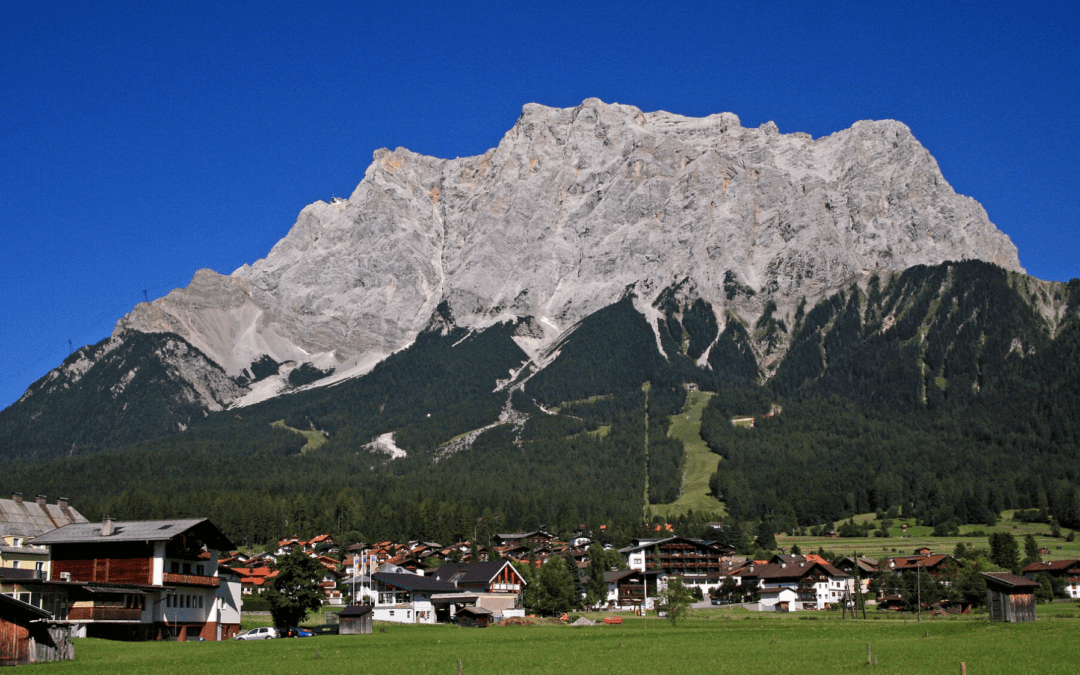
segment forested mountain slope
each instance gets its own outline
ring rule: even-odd
[[[1043,282],[972,260],[861,278],[815,305],[800,304],[787,315],[770,308],[752,326],[731,313],[722,317],[676,285],[647,305],[629,288],[623,299],[585,318],[558,341],[529,357],[534,320],[506,321],[478,331],[460,327],[445,305],[414,342],[360,378],[284,396],[248,407],[211,413],[182,432],[163,436],[146,429],[143,442],[110,442],[102,452],[40,461],[6,460],[0,468],[16,486],[72,496],[88,516],[149,517],[208,515],[242,541],[265,541],[287,531],[328,530],[367,539],[386,536],[447,540],[468,536],[473,528],[608,526],[610,533],[639,533],[647,504],[671,502],[680,482],[681,443],[666,436],[667,417],[681,409],[689,382],[718,393],[703,416],[703,436],[724,459],[712,484],[734,517],[750,521],[768,517],[785,526],[808,525],[878,508],[914,514],[928,521],[980,522],[1003,508],[1049,507],[1063,524],[1077,515],[1080,322],[1080,280],[1067,284]],[[304,437],[271,424],[280,420],[293,429],[320,430],[327,443],[304,451]],[[404,457],[392,458],[376,440],[388,434]],[[753,429],[732,427],[731,416],[758,415]],[[776,402],[783,413],[765,417]]]

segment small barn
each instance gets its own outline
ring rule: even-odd
[[[466,606],[457,611],[456,615],[459,626],[484,628],[489,626],[491,621],[492,615],[491,611],[482,607]]]
[[[1036,609],[1035,590],[1039,587],[1038,583],[1010,573],[979,573],[986,580],[991,621],[1012,622],[1034,622],[1036,618]]]
[[[51,625],[48,620],[52,618],[50,612],[0,593],[0,666],[12,666],[50,661],[73,660],[73,649],[68,628]]]
[[[363,605],[350,604],[343,609],[339,614],[338,626],[340,635],[372,634],[373,605],[367,604]]]

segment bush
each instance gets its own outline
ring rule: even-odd
[[[242,596],[242,611],[252,612],[259,611],[270,611],[271,608],[268,600],[262,596],[253,594],[249,596]]]

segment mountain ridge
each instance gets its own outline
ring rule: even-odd
[[[730,112],[697,119],[589,99],[576,108],[558,109],[529,103],[497,146],[478,156],[446,160],[402,150],[378,150],[350,199],[306,206],[290,231],[265,258],[226,276],[200,269],[189,286],[134,308],[113,331],[172,332],[183,337],[235,377],[250,377],[250,364],[265,356],[291,367],[305,363],[331,373],[322,384],[358,375],[415,339],[442,301],[451,307],[459,325],[480,328],[502,320],[535,317],[538,347],[552,343],[569,325],[618,300],[632,284],[646,309],[666,287],[688,281],[724,324],[729,310],[754,323],[770,300],[789,313],[798,297],[823,298],[858,274],[968,258],[982,259],[1022,272],[1014,245],[992,225],[976,201],[953,193],[931,156],[899,121],[865,122],[816,140],[803,133],[781,135],[772,123],[748,130]],[[236,399],[243,405],[286,391],[283,375]]]

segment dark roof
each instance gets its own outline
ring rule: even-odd
[[[839,578],[848,578],[850,575],[828,564],[808,561],[793,563],[767,563],[763,565],[750,565],[739,571],[741,576],[762,579],[800,579],[813,572],[815,568],[819,568],[830,577]]]
[[[445,564],[438,568],[432,576],[442,581],[451,582],[455,581],[460,585],[487,584],[499,574],[508,564],[518,577],[521,576],[509,561],[501,560],[499,561],[468,563],[453,563]],[[521,583],[525,583],[522,578]]]
[[[640,539],[636,544],[619,549],[619,553],[626,554],[643,549],[651,549],[655,546],[662,546],[668,543],[677,542],[682,542],[691,544],[697,547],[709,549],[718,554],[731,554],[735,552],[733,548],[714,542],[709,542],[701,539],[697,539],[675,536],[658,539]]]
[[[35,500],[26,500],[19,502],[9,499],[0,499],[0,534],[34,537],[62,526],[73,523],[84,523],[88,520],[72,507],[62,507],[56,504],[40,504]]]
[[[457,610],[457,615],[467,614],[477,616],[488,616],[492,615],[492,611],[483,607],[467,606]]]
[[[986,579],[989,584],[1010,589],[1033,589],[1039,587],[1039,583],[1010,573],[998,572],[983,572],[979,574]]]
[[[888,559],[888,568],[894,570],[914,570],[920,568],[927,569],[935,567],[951,557],[944,554],[935,554],[933,555],[925,555],[894,557]]]
[[[1056,572],[1064,572],[1075,566],[1080,566],[1080,561],[1074,559],[1072,560],[1059,560],[1043,562],[1035,562],[1028,565],[1023,568],[1023,573]]]
[[[25,622],[45,618],[52,618],[52,614],[49,612],[37,607],[21,601],[7,595],[0,594],[0,617],[5,619]]]
[[[452,592],[458,590],[453,584],[430,577],[407,573],[387,573],[379,572],[372,575],[373,579],[405,590],[414,591],[447,592]]]
[[[37,537],[34,541],[34,545],[50,545],[76,543],[97,543],[143,541],[167,541],[190,532],[217,550],[232,550],[235,546],[209,519],[197,519],[130,521],[118,521],[113,523],[113,534],[106,536],[101,535],[102,523],[88,523],[70,524]]]
[[[360,617],[371,613],[373,609],[373,605],[357,605],[353,604],[347,606],[339,613],[339,617],[349,618],[350,617]]]
[[[626,570],[606,571],[604,574],[604,578],[607,583],[619,581],[633,575],[655,576],[656,577],[667,574],[662,570],[648,570],[644,571],[633,569]]]

